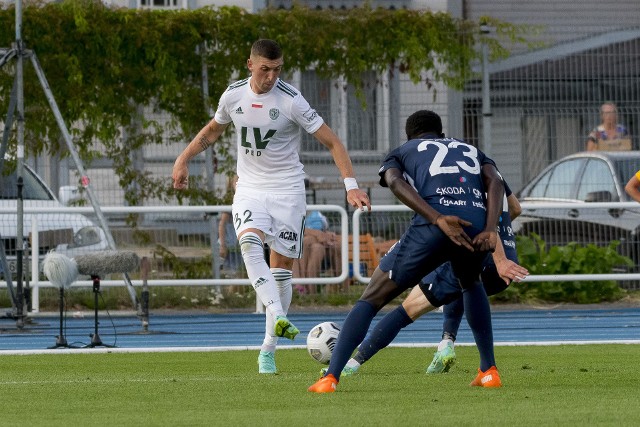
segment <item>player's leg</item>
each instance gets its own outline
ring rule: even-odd
[[[274,355],[278,339],[278,335],[276,335],[276,317],[267,314],[265,325],[265,336],[261,348],[261,361],[259,361],[259,369],[260,373],[276,373]],[[292,299],[292,271],[280,268],[271,268],[271,271],[276,281],[278,292],[284,312],[287,313]]]
[[[264,254],[264,243],[266,239],[266,234],[271,226],[272,220],[267,210],[264,195],[245,189],[237,189],[232,206],[232,217],[238,238],[242,257],[244,261],[248,277],[258,297],[266,308],[267,313],[271,313],[275,316],[280,316],[284,314],[277,290],[275,280],[270,270]]]
[[[281,295],[288,295],[283,290],[291,285],[291,280],[285,281],[285,288],[280,289],[269,265],[275,268],[283,268],[291,272],[294,260],[287,258],[286,262],[275,264],[273,256],[269,263],[265,260],[264,243],[268,243],[272,251],[282,251],[282,245],[278,246],[278,239],[273,236],[273,230],[283,232],[283,238],[289,239],[293,238],[295,249],[290,251],[298,256],[302,250],[298,246],[297,238],[302,238],[300,229],[304,223],[304,204],[300,215],[296,220],[296,229],[283,231],[275,227],[273,215],[278,215],[278,211],[272,212],[274,204],[269,198],[274,195],[249,191],[245,189],[238,189],[235,194],[232,211],[234,224],[238,234],[241,251],[249,277],[258,297],[266,308],[265,337],[258,360],[259,373],[276,373],[274,354],[278,336],[284,336],[292,340],[299,331],[287,318]],[[290,292],[289,300],[284,302],[287,307],[290,302]]]
[[[476,269],[473,261],[478,259],[473,256],[468,257],[469,263],[461,263],[461,259],[455,260],[458,262],[452,264],[456,274],[460,279],[463,290],[464,311],[473,334],[480,356],[480,366],[478,375],[470,385],[488,387],[501,387],[501,381],[496,369],[493,342],[493,336],[490,307],[484,287],[479,280],[474,280],[477,276],[476,271],[481,272],[480,268]]]
[[[443,307],[443,328],[442,339],[445,341],[455,342],[457,335],[464,313],[464,303],[462,298],[459,298]]]
[[[464,307],[462,297],[448,304],[443,306],[443,328],[442,339],[438,345],[431,362],[425,372],[431,374],[440,373],[444,373],[448,372],[455,362],[456,358],[454,345],[455,339],[464,311]]]
[[[450,304],[455,304],[458,300],[462,309],[462,289],[459,281],[453,272],[450,261],[439,267],[434,273],[427,276],[420,282],[420,287],[423,291],[431,303],[436,306],[443,306],[444,318],[442,327],[446,328],[448,323],[448,308]],[[443,340],[439,343],[432,360],[427,368],[426,372],[430,374],[448,372],[451,367],[455,362],[455,351],[453,345],[453,340],[444,338],[443,334]],[[459,314],[462,316],[463,312]]]
[[[258,297],[265,306],[267,310],[275,315],[284,315],[273,276],[264,258],[263,241],[264,234],[255,228],[251,228],[244,231],[240,236],[239,240],[242,256],[244,261],[247,274]]]
[[[284,315],[276,316],[274,320],[274,328],[276,336],[282,336],[293,340],[299,331],[289,320],[286,316],[292,295],[292,272],[294,259],[299,259],[303,253],[304,228],[306,209],[305,194],[268,194],[267,199],[267,206],[272,219],[272,234],[265,236],[271,250],[270,264],[276,280],[276,285]]]
[[[451,302],[443,306],[443,328],[442,339],[438,346],[437,350],[431,363],[427,369],[427,373],[437,373],[446,372],[450,366],[455,361],[455,354],[454,345],[464,312],[464,305],[462,297],[462,290],[458,283],[454,286],[452,279],[458,280],[453,273],[450,263],[447,263],[437,270],[446,268],[448,270],[443,274],[439,275],[439,278],[449,283],[450,298],[456,298]],[[508,285],[498,274],[492,255],[487,255],[483,263],[483,270],[481,276],[482,283],[485,289],[487,296],[491,296],[503,291]],[[448,361],[450,365],[446,366]]]
[[[361,297],[347,316],[343,324],[336,346],[333,351],[327,374],[308,389],[312,392],[321,393],[335,391],[342,370],[357,346],[362,342],[373,319],[379,310],[426,274],[444,261],[445,252],[439,248],[450,244],[448,238],[436,227],[426,227],[409,227],[398,244],[384,256]]]
[[[278,337],[275,332],[276,328],[276,317],[267,315],[265,325],[265,337],[262,344],[258,361],[259,367],[259,373],[271,374],[277,372],[275,361],[275,352],[278,340]],[[280,268],[272,268],[271,270],[275,278],[279,295],[284,312],[287,313],[292,299],[292,271]]]
[[[480,282],[476,282],[466,287],[463,293],[464,310],[466,314],[467,320],[472,331],[480,354],[480,367],[483,371],[495,365],[495,360],[493,348],[493,337],[490,308],[485,290]]]
[[[489,303],[484,288],[479,281],[472,285],[466,288],[463,293],[464,309],[470,327],[473,333],[477,348],[480,354],[480,367],[478,371],[478,376],[470,385],[488,387],[501,387],[501,381],[498,373],[496,367],[493,344],[493,336]]]
[[[372,329],[360,346],[359,346],[355,356],[347,362],[346,369],[343,373],[351,374],[380,350],[390,344],[401,330],[412,323],[421,316],[435,308],[431,305],[422,291],[418,286],[415,286],[402,304],[383,317]]]
[[[258,358],[259,373],[268,374],[276,374],[275,355],[275,350],[277,342],[277,337],[275,333],[275,319],[285,315],[276,285],[276,281],[264,258],[264,248],[262,240],[253,228],[244,232],[239,239],[242,253],[248,275],[259,299],[266,306],[265,319],[265,337]]]
[[[376,268],[363,295],[355,304],[344,321],[335,347],[332,353],[331,360],[325,376],[307,389],[311,392],[321,393],[334,392],[343,369],[354,350],[363,340],[372,321],[379,310],[388,302],[399,295],[402,291],[380,268]],[[367,296],[371,299],[366,300]]]
[[[333,374],[339,380],[340,371],[355,349],[364,339],[371,323],[373,319],[379,310],[390,301],[402,293],[402,290],[387,276],[389,275],[377,268],[372,275],[371,281],[360,299],[356,304],[347,317],[341,330],[339,341],[334,350],[328,372]],[[337,370],[336,366],[340,366],[339,372],[333,372],[332,367]]]

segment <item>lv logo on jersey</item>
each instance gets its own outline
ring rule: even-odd
[[[252,128],[255,145],[255,148],[259,150],[266,148],[268,144],[270,139],[276,134],[276,130],[270,128],[264,136],[263,138],[260,128]],[[247,140],[248,132],[248,127],[241,127],[241,144],[242,146],[250,149],[253,148],[251,142]]]

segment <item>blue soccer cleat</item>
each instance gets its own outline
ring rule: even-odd
[[[454,350],[453,345],[449,344],[443,349],[435,352],[433,359],[431,363],[427,368],[426,373],[433,374],[441,373],[445,373],[449,371],[450,367],[454,364],[456,356]]]
[[[275,361],[275,356],[273,352],[260,351],[258,359],[259,371],[260,374],[273,374],[277,373]]]

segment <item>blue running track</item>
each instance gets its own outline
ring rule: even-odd
[[[99,316],[98,333],[102,344],[118,346],[114,351],[172,351],[198,349],[202,351],[233,348],[257,349],[261,344],[264,334],[264,315],[251,313],[217,314],[196,313],[178,313],[163,315],[151,315],[147,332],[143,329],[141,321],[134,315],[113,314],[109,316],[101,312]],[[497,345],[611,343],[640,343],[640,308],[620,308],[616,309],[557,309],[494,311],[493,316],[494,339]],[[58,315],[38,315],[29,318],[22,329],[17,329],[15,319],[0,318],[0,354],[41,352],[55,345],[60,328]],[[427,314],[401,332],[392,345],[424,347],[436,345],[440,339],[443,313],[433,312]],[[64,325],[63,333],[69,347],[73,347],[72,351],[90,344],[95,327],[93,312],[78,318],[67,315]],[[294,342],[281,338],[279,347],[299,347],[304,345],[308,331],[315,325],[324,321],[334,321],[341,325],[347,312],[327,314],[319,313],[294,313],[288,316],[302,332]],[[465,320],[463,320],[456,345],[473,345],[473,338]],[[62,351],[68,348],[62,347],[48,351]],[[94,351],[105,346],[98,346],[87,351]]]

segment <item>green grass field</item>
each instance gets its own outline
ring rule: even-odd
[[[499,389],[485,389],[467,386],[475,376],[478,360],[476,347],[457,347],[457,363],[447,375],[425,375],[424,370],[431,357],[434,348],[386,348],[361,369],[357,376],[343,378],[336,393],[317,395],[305,391],[318,377],[320,366],[301,349],[279,350],[276,356],[280,373],[274,377],[257,374],[257,351],[181,353],[115,353],[2,356],[0,372],[0,425],[88,426],[92,425],[171,426],[300,426],[309,425],[360,426],[475,425],[498,426],[640,426],[640,347],[636,345],[496,347],[496,355],[504,386]]]

